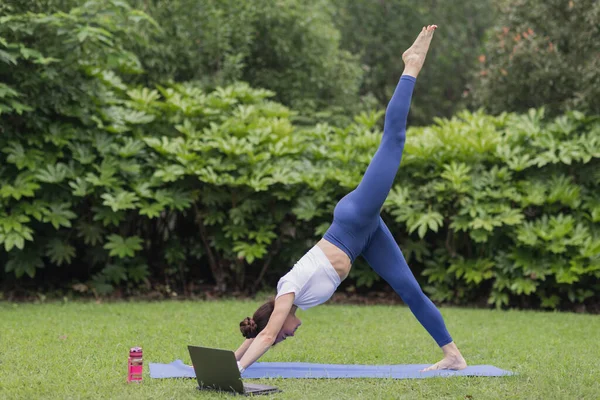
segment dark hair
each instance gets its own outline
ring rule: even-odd
[[[243,336],[248,339],[255,338],[267,325],[271,315],[274,309],[274,298],[266,302],[259,307],[254,314],[253,317],[248,317],[240,322],[240,330]]]

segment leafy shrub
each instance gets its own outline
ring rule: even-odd
[[[480,67],[471,92],[474,104],[495,114],[507,111],[525,112],[530,108],[544,106],[551,115],[561,114],[568,110],[576,110],[595,115],[600,113],[600,63],[598,55],[600,51],[600,2],[592,0],[572,1],[553,0],[540,2],[534,1],[510,0],[498,2],[500,11],[486,42],[485,50],[480,57]]]
[[[545,119],[543,110],[531,111],[526,115],[504,114],[495,118],[481,113],[470,114],[465,112],[450,120],[439,120],[437,125],[410,131],[399,183],[386,202],[386,210],[413,239],[420,238],[419,246],[409,246],[413,253],[420,254],[429,285],[427,289],[435,300],[459,302],[474,300],[486,292],[489,303],[499,306],[511,304],[511,300],[529,300],[530,304],[555,307],[562,301],[581,302],[592,297],[597,290],[600,273],[600,204],[597,199],[600,182],[600,120],[574,112],[551,120]]]
[[[291,111],[266,99],[274,93],[240,84],[206,93],[195,84],[159,86],[157,90],[129,86],[121,77],[141,73],[140,61],[129,49],[135,39],[137,46],[144,46],[145,31],[156,26],[151,19],[117,0],[106,5],[93,1],[66,14],[19,14],[3,17],[2,36],[2,110],[5,120],[0,143],[3,159],[0,175],[1,188],[0,242],[4,250],[5,271],[19,278],[36,276],[40,271],[50,280],[63,279],[83,291],[90,289],[99,294],[110,292],[115,285],[133,287],[151,278],[164,280],[167,285],[184,286],[189,277],[214,279],[220,289],[258,287],[274,255],[266,253],[272,243],[276,248],[302,229],[289,226],[290,210],[296,209],[303,219],[315,214],[307,197],[315,187],[310,166],[303,151],[310,142],[290,122]],[[256,268],[252,282],[246,278],[246,268]],[[313,137],[323,137],[323,130],[314,129]],[[251,266],[257,259],[268,260],[258,267]],[[198,266],[210,265],[210,273]]]
[[[140,8],[153,17],[162,26],[162,32],[148,37],[152,45],[142,47],[138,53],[148,74],[146,83],[161,82],[171,79],[179,82],[192,80],[201,81],[207,87],[223,86],[242,79],[252,86],[265,88],[275,92],[275,100],[302,111],[307,112],[329,110],[347,113],[356,106],[361,70],[355,57],[340,48],[340,35],[327,11],[328,1],[322,0],[301,1],[295,0],[255,0],[249,1],[227,0],[157,0],[151,1],[131,0],[131,4]]]
[[[121,113],[122,94],[128,89],[117,75],[141,73],[139,60],[124,44],[142,39],[139,33],[153,26],[153,20],[119,1],[91,2],[70,12],[51,14],[16,13],[2,16],[0,26],[0,109],[3,119],[0,138],[0,150],[3,157],[0,166],[0,242],[4,249],[5,270],[20,277],[26,274],[32,277],[45,265],[70,266],[70,278],[85,279],[96,273],[99,264],[112,273],[113,282],[120,283],[126,276],[138,282],[147,276],[146,265],[139,260],[130,260],[128,276],[112,262],[116,259],[140,249],[140,240],[133,229],[126,229],[124,211],[119,208],[120,197],[112,198],[111,187],[121,186],[140,170],[130,158],[143,156],[138,141],[118,134],[148,120],[146,115]],[[97,275],[98,290],[105,277]]]
[[[106,3],[90,2],[65,14],[16,14],[0,18],[0,108],[3,120],[0,139],[0,261],[4,266],[4,280],[52,284],[103,294],[119,288],[134,291],[160,283],[168,290],[186,290],[188,284],[204,280],[215,283],[220,290],[256,290],[264,282],[272,283],[328,228],[336,201],[358,184],[381,138],[378,122],[383,112],[361,113],[345,128],[322,124],[301,128],[293,124],[294,112],[271,99],[275,94],[240,83],[207,91],[194,82],[165,84],[150,88],[131,84],[142,71],[140,60],[132,50],[145,45],[150,30],[158,29],[152,19],[120,1]],[[384,216],[414,269],[427,276],[426,290],[438,301],[462,303],[484,299],[497,306],[524,304],[553,308],[590,299],[597,290],[600,273],[600,204],[597,199],[600,182],[600,120],[574,111],[550,120],[541,109],[524,115],[504,114],[497,116],[466,112],[428,127],[410,130],[398,181],[384,207]],[[350,278],[358,285],[372,286],[379,278],[363,264],[357,263]]]
[[[471,82],[473,73],[477,68],[477,57],[483,46],[486,31],[495,18],[490,1],[473,0],[456,2],[444,1],[418,3],[404,0],[331,0],[334,20],[342,35],[342,47],[359,56],[365,72],[361,87],[361,96],[374,97],[381,109],[385,107],[395,88],[403,68],[402,54],[412,43],[423,26],[435,23],[439,26],[415,91],[420,100],[412,105],[410,118],[413,124],[426,125],[432,123],[434,117],[449,117],[466,105],[463,93]]]

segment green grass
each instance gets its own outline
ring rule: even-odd
[[[78,303],[56,304],[0,304],[0,399],[173,399],[232,398],[225,394],[197,392],[193,380],[175,379],[152,380],[148,375],[147,362],[170,362],[178,358],[189,364],[186,344],[193,344],[235,349],[243,339],[236,327],[242,318],[251,314],[258,303],[235,301],[211,302],[116,303],[112,304]],[[596,315],[478,310],[442,308],[448,328],[470,364],[489,364],[516,372],[518,376],[493,378],[441,378],[410,380],[370,379],[281,379],[255,381],[278,386],[284,392],[270,397],[281,399],[337,399],[342,398],[393,399],[600,399],[600,317]],[[304,323],[295,336],[268,352],[261,361],[293,361],[354,364],[431,363],[438,361],[441,353],[407,308],[396,306],[352,306],[324,305],[298,314]],[[126,364],[128,347],[143,346],[145,359],[143,384],[126,384]]]

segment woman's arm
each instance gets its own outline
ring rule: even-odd
[[[254,339],[245,353],[239,361],[239,365],[243,368],[246,369],[263,355],[274,343],[292,307],[295,297],[295,293],[288,293],[276,299],[273,312],[266,327]]]
[[[250,339],[246,339],[235,352],[235,355],[236,361],[240,361],[243,356],[246,352],[252,343],[254,339]]]

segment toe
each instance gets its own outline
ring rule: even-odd
[[[438,369],[437,368],[437,364],[433,364],[435,365],[432,365],[420,371],[422,372],[426,372],[434,370]]]

